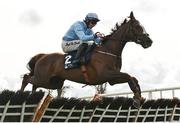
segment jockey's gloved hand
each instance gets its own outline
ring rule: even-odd
[[[94,35],[95,38],[101,37],[100,38],[104,37],[104,35],[102,33],[98,32],[97,31]]]
[[[101,45],[102,41],[101,43],[101,37],[100,39],[99,37],[95,39],[95,44],[97,45]]]

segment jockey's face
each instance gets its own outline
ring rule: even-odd
[[[88,26],[88,28],[92,29],[97,23],[97,21],[89,21]]]

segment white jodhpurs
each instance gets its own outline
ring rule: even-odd
[[[84,41],[78,40],[68,41],[64,41],[63,39],[62,44],[62,49],[65,53],[77,50],[79,46],[83,43],[87,43],[89,45],[93,45],[94,41]]]

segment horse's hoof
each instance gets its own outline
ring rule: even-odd
[[[139,109],[141,104],[140,100],[136,99],[134,99],[133,104],[134,107]]]

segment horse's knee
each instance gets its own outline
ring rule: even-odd
[[[132,77],[132,78],[136,84],[139,90],[140,91],[141,91],[138,81],[135,77]]]
[[[134,77],[131,77],[133,80],[134,81],[138,84],[138,80]]]
[[[131,89],[134,93],[139,92],[137,93],[141,93],[141,91],[140,87],[138,83],[138,81],[135,77],[131,77],[131,79],[128,83]]]

